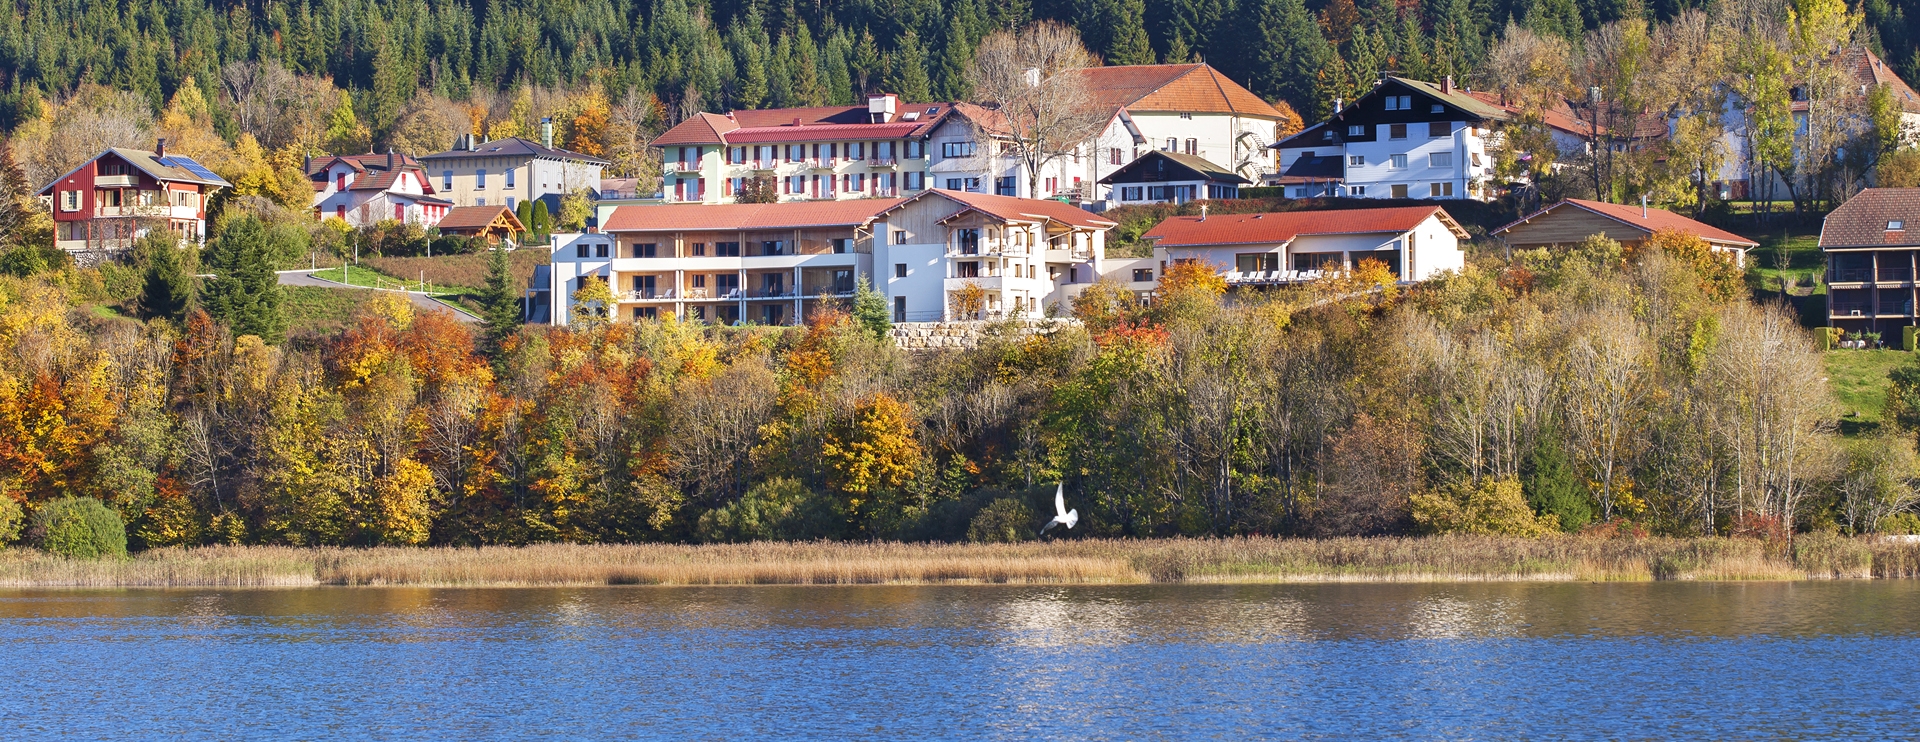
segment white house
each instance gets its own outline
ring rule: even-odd
[[[650,143],[663,152],[663,193],[668,202],[721,204],[735,202],[737,194],[754,179],[771,179],[779,201],[817,201],[899,196],[927,189],[926,137],[951,111],[950,103],[905,103],[892,94],[876,94],[865,105],[735,111],[726,115],[699,113],[673,127]]]
[[[963,316],[1041,315],[1051,306],[1060,306],[1099,277],[1105,231],[1115,224],[1069,204],[932,190],[911,198],[756,204],[680,204],[620,206],[603,224],[604,234],[557,235],[548,280],[554,324],[567,324],[572,294],[593,280],[608,281],[615,297],[613,317],[635,321],[672,313],[686,320],[777,325],[800,323],[825,299],[848,299],[862,277],[883,293],[896,321],[931,321]]]
[[[420,157],[420,164],[430,176],[440,196],[459,206],[485,206],[502,205],[514,210],[523,201],[544,200],[551,214],[558,215],[562,196],[583,189],[596,193],[601,186],[603,168],[610,163],[599,157],[552,147],[551,122],[542,123],[543,138],[539,143],[518,136],[481,142],[471,135],[465,136],[455,149]]]
[[[1274,145],[1280,153],[1282,177],[1301,179],[1290,188],[1307,188],[1339,178],[1338,195],[1363,198],[1490,199],[1496,195],[1488,184],[1494,164],[1487,151],[1498,125],[1513,118],[1510,110],[1455,86],[1450,78],[1438,84],[1389,76],[1328,119]],[[1324,184],[1319,192],[1300,191],[1297,195],[1324,195]],[[1340,168],[1335,177],[1332,166]]]
[[[427,227],[435,226],[453,203],[438,197],[419,162],[409,157],[390,152],[386,154],[330,156],[309,160],[306,171],[315,192],[313,206],[316,217],[340,219],[355,227],[369,226],[388,220],[418,224]]]
[[[1445,210],[1437,206],[1305,211],[1251,214],[1170,217],[1142,236],[1152,243],[1161,266],[1196,260],[1212,266],[1233,287],[1273,286],[1313,280],[1328,270],[1348,270],[1364,259],[1377,259],[1404,282],[1424,280],[1438,272],[1463,268],[1465,259],[1459,243],[1469,235]]]
[[[1865,119],[1866,109],[1863,98],[1875,86],[1886,86],[1899,113],[1900,122],[1909,145],[1920,135],[1920,95],[1876,54],[1862,46],[1841,50],[1838,59],[1849,95],[1833,104],[1833,110],[1852,120],[1844,123],[1842,127],[1864,132],[1871,123]],[[1722,121],[1725,131],[1723,138],[1725,158],[1713,184],[1722,199],[1789,198],[1791,192],[1775,172],[1755,172],[1755,156],[1750,123],[1746,114],[1746,102],[1738,96],[1729,95]],[[1794,121],[1793,156],[1797,160],[1804,155],[1803,145],[1809,134],[1809,103],[1804,88],[1791,89],[1790,109]]]

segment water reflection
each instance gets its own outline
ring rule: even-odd
[[[1920,672],[1920,582],[1185,586],[752,588],[131,590],[0,592],[0,662],[10,673],[0,712],[7,739],[90,737],[281,738],[906,738],[1479,737],[1800,737],[1835,732],[1882,738],[1915,736],[1913,688]]]

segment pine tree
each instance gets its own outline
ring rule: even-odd
[[[1107,63],[1113,65],[1131,65],[1152,64],[1154,57],[1144,26],[1144,0],[1104,0],[1104,21],[1106,28],[1106,41],[1104,56]]]
[[[1584,31],[1584,25],[1578,8],[1573,0],[1534,0],[1527,8],[1522,25],[1538,34],[1557,36],[1572,41],[1578,41]]]
[[[509,266],[507,246],[497,243],[489,248],[487,275],[480,299],[483,308],[488,347],[495,350],[522,325],[522,314],[519,295],[515,288]]]
[[[789,58],[788,74],[793,78],[792,95],[799,104],[805,106],[820,106],[829,104],[829,92],[822,82],[821,65],[817,56],[818,48],[804,20],[795,27],[793,55]]]
[[[972,45],[959,14],[955,12],[947,18],[932,80],[934,96],[943,101],[960,101],[968,99],[971,94],[971,83],[967,76],[967,68],[971,60]]]
[[[270,256],[278,252],[269,242],[271,233],[258,217],[248,214],[230,219],[210,244],[206,256],[207,269],[215,276],[206,285],[203,302],[209,314],[226,324],[235,335],[254,335],[271,344],[277,344],[283,338],[286,322],[282,308],[282,295]]]
[[[1183,37],[1176,34],[1169,42],[1167,51],[1163,59],[1165,64],[1184,64],[1192,61],[1193,56]]]
[[[1284,99],[1300,111],[1318,110],[1312,99],[1318,72],[1325,67],[1332,55],[1318,25],[1300,0],[1252,0],[1246,4],[1245,15],[1240,18],[1240,44],[1243,48],[1264,50],[1262,54],[1249,54],[1237,57],[1229,63],[1244,71],[1248,89],[1259,95]]]
[[[182,320],[191,307],[194,291],[194,279],[187,263],[190,254],[180,247],[172,232],[155,230],[135,244],[135,260],[144,267],[142,291],[137,298],[138,313],[146,319],[158,318],[176,321]]]
[[[900,38],[899,45],[889,56],[887,83],[890,92],[898,94],[903,102],[923,102],[931,99],[930,84],[925,65],[925,56],[916,33],[908,29]]]
[[[863,275],[857,280],[852,308],[852,315],[856,323],[876,340],[885,339],[891,328],[891,322],[885,297],[873,288],[867,276]]]
[[[879,52],[872,35],[868,32],[862,32],[850,60],[850,68],[854,88],[853,93],[854,100],[860,100],[873,91],[875,86],[880,80],[882,68]]]
[[[371,138],[367,128],[359,123],[354,110],[351,95],[343,89],[339,95],[339,102],[328,116],[328,127],[325,133],[323,146],[332,154],[359,154],[370,150]]]

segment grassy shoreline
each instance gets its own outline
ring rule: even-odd
[[[345,549],[256,546],[153,550],[119,561],[74,561],[27,549],[0,550],[0,588],[90,587],[511,586],[664,585],[1043,584],[1546,581],[1754,580],[1920,577],[1920,544],[1803,534],[1791,548],[1750,539],[1704,538],[1605,539],[1572,537],[1533,539],[1467,536],[1320,540],[1263,538],[1139,540],[1078,540],[1027,544],[771,543],[716,545],[538,545],[522,547]]]

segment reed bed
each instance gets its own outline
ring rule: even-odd
[[[546,545],[468,548],[304,548],[265,546],[228,546],[151,550],[123,560],[73,561],[28,549],[0,550],[0,587],[87,587],[466,586],[985,584],[1107,584],[1153,582],[1347,582],[1753,580],[1920,577],[1920,544],[1804,534],[1791,546],[1749,539],[1705,538],[1610,539],[1571,537],[1528,539],[1476,536],[1313,540],[1268,538],[1133,540],[1089,539],[997,545],[815,542],[694,545]]]

